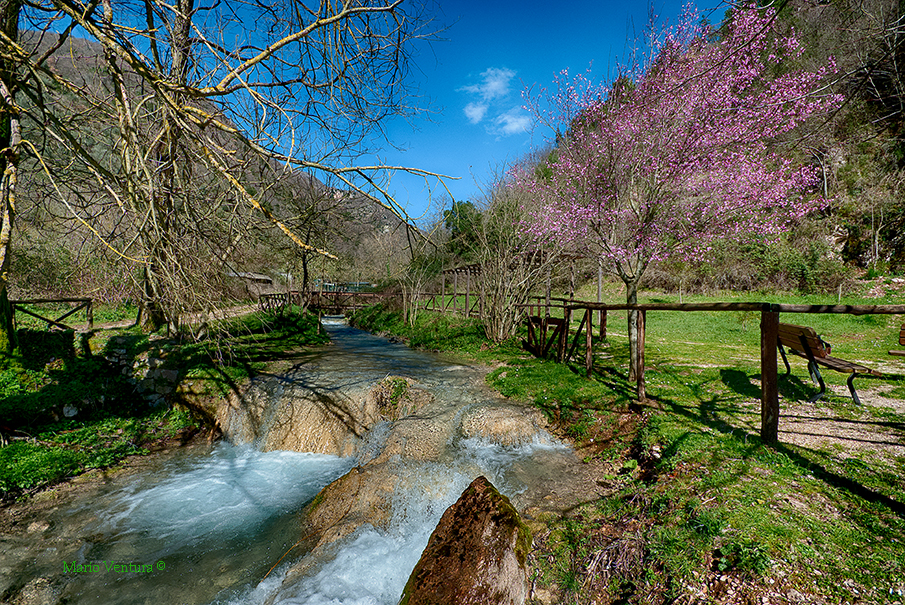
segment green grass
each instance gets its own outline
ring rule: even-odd
[[[399,318],[386,311],[370,310],[367,328],[400,333],[412,344],[430,342],[429,348],[453,350],[502,365],[488,373],[487,382],[506,396],[534,404],[546,413],[558,434],[571,439],[585,462],[602,461],[611,465],[599,481],[611,487],[610,495],[583,504],[562,519],[550,519],[536,535],[533,576],[539,585],[557,590],[565,602],[651,602],[681,598],[687,586],[704,586],[706,579],[724,575],[740,583],[741,594],[756,602],[771,590],[782,595],[793,590],[832,602],[902,603],[905,590],[905,452],[905,417],[900,408],[868,403],[857,407],[849,398],[832,395],[812,405],[806,400],[818,390],[808,376],[803,359],[792,358],[792,376],[778,378],[782,411],[794,406],[837,427],[867,424],[886,430],[877,439],[899,444],[899,453],[839,440],[835,445],[793,445],[781,433],[779,445],[768,447],[760,441],[760,335],[758,314],[721,312],[647,312],[646,380],[649,403],[633,403],[634,386],[626,380],[628,353],[624,313],[609,313],[607,341],[596,343],[594,377],[585,380],[582,355],[569,366],[529,357],[513,343],[495,349],[479,338],[480,326],[424,315],[414,329],[398,329]],[[833,355],[874,367],[897,363],[885,351],[895,348],[902,317],[783,314],[780,321],[811,326],[833,345]],[[836,297],[720,294],[714,297],[683,297],[686,302],[760,301],[805,304],[836,304]],[[900,361],[881,379],[858,379],[855,384],[863,395],[868,389],[892,398],[905,399]],[[822,374],[829,386],[844,386],[846,376],[828,370]],[[902,300],[848,299],[843,304],[899,304]],[[641,302],[677,302],[677,297],[648,293]],[[610,291],[611,302],[620,302],[618,292]]]

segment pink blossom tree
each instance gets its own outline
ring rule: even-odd
[[[789,67],[803,50],[794,35],[780,35],[774,30],[775,12],[751,7],[735,9],[718,36],[708,27],[698,25],[694,11],[688,8],[677,26],[665,29],[649,43],[649,55],[640,68],[622,74],[608,89],[597,89],[584,76],[568,81],[565,71],[554,95],[533,100],[538,118],[545,118],[537,107],[551,107],[568,121],[569,131],[559,137],[548,161],[526,177],[526,184],[542,202],[529,227],[537,238],[598,257],[625,283],[628,303],[637,303],[637,286],[651,262],[677,256],[692,260],[704,260],[714,239],[777,235],[799,218],[826,203],[810,194],[816,177],[815,167],[798,165],[784,153],[780,139],[808,119],[827,112],[842,102],[838,96],[821,92],[821,81],[835,69],[832,64],[813,72]],[[637,377],[638,351],[634,317],[629,315],[631,350],[630,380]]]

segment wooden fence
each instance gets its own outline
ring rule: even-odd
[[[60,329],[69,330],[74,329],[67,325],[61,322],[84,308],[86,315],[86,321],[88,329],[93,329],[93,307],[91,298],[61,298],[59,299],[35,299],[11,300],[10,303],[14,312],[22,313],[29,316],[36,318],[47,323],[48,329],[55,327]],[[47,304],[59,304],[57,303],[77,305],[55,319],[41,315],[24,307],[26,305],[33,306]]]
[[[736,311],[761,312],[761,437],[765,443],[776,443],[778,436],[779,405],[778,400],[777,345],[779,318],[780,313],[830,313],[860,315],[877,314],[905,314],[905,305],[854,306],[850,305],[805,305],[762,303],[670,303],[619,305],[555,299],[547,306],[534,304],[528,314],[529,347],[537,354],[546,357],[555,345],[556,361],[567,363],[582,341],[584,345],[586,372],[589,377],[593,369],[593,317],[595,312],[600,313],[601,338],[605,337],[606,313],[612,310],[636,311],[639,347],[638,372],[636,386],[638,400],[645,400],[644,356],[646,315],[648,311]],[[573,315],[584,313],[570,344],[570,328]],[[554,318],[551,313],[562,308],[563,318]]]

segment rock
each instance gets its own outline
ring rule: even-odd
[[[508,446],[530,443],[545,424],[542,413],[538,409],[521,406],[505,405],[483,405],[468,410],[463,416],[460,427],[460,434],[466,438],[479,437],[501,445]]]
[[[78,410],[75,406],[69,405],[65,405],[63,408],[63,413],[64,417],[68,418],[72,418],[78,414]]]
[[[369,523],[379,528],[388,528],[392,512],[392,500],[398,479],[379,465],[371,465],[363,468],[355,468],[323,489],[307,508],[306,517],[310,530],[307,534],[316,537],[316,547],[330,544],[349,535],[365,523]]]
[[[306,392],[296,391],[293,396],[280,397],[279,409],[269,412],[270,401],[276,394],[257,389],[253,389],[241,396],[231,395],[225,406],[221,405],[217,414],[217,422],[228,439],[235,443],[255,442],[262,451],[283,450],[318,453],[342,456],[350,456],[355,454],[363,436],[376,421],[362,410],[362,406],[351,399],[336,394],[332,397],[312,391]]]
[[[55,605],[60,603],[60,597],[62,589],[45,578],[39,577],[26,584],[12,602],[15,605]]]
[[[526,562],[531,543],[530,533],[507,498],[501,494],[482,476],[474,480],[455,504],[444,513],[407,583],[399,605],[424,605],[441,603],[445,605],[467,605],[524,604],[528,593]]]
[[[437,460],[445,450],[450,438],[448,430],[444,426],[429,418],[408,417],[396,422],[385,443],[383,452],[375,458],[375,463],[384,463],[396,457],[419,461]]]
[[[428,392],[414,387],[413,379],[396,376],[388,376],[375,384],[368,392],[365,398],[364,409],[379,416],[383,419],[393,421],[413,414],[432,401],[432,397]]]

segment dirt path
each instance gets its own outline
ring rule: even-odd
[[[259,308],[257,304],[246,304],[217,310],[208,316],[208,319],[218,320],[240,316],[248,314],[257,311]],[[135,319],[129,319],[112,322],[95,323],[92,330],[102,330],[123,328],[127,328],[135,325]],[[181,323],[193,324],[198,323],[201,319],[202,313],[187,315]],[[88,326],[87,325],[76,328],[77,332],[89,332]]]

